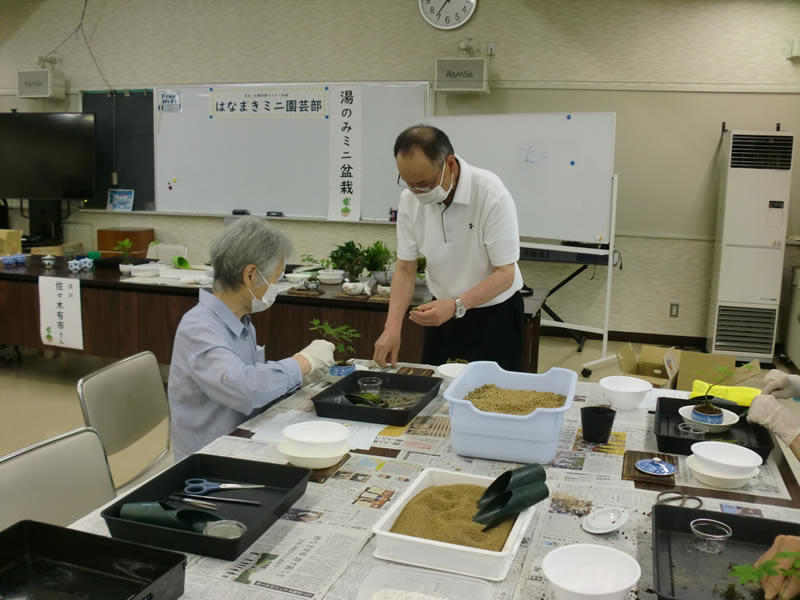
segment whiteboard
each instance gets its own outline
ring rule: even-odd
[[[209,119],[209,102],[214,84],[155,89],[154,112],[156,179],[156,210],[183,213],[231,214],[234,209],[245,209],[255,215],[265,215],[267,211],[281,211],[288,217],[324,217],[328,214],[329,176],[333,163],[331,155],[331,121],[327,119]],[[425,82],[410,83],[352,84],[363,89],[362,138],[363,158],[361,162],[362,190],[362,219],[388,219],[390,207],[397,208],[399,193],[396,183],[397,173],[393,152],[394,139],[406,127],[424,120],[429,111],[429,84]],[[180,96],[180,111],[158,111],[160,92],[168,90]],[[299,84],[263,84],[258,87],[286,87]],[[339,86],[343,84],[307,84],[303,86]],[[224,88],[235,87],[225,83]]]
[[[591,243],[609,243],[611,223],[612,182],[614,161],[615,113],[546,113],[538,114],[461,116],[432,117],[427,122],[443,130],[449,137],[456,153],[470,164],[494,172],[501,178],[513,197],[517,208],[521,236]]]

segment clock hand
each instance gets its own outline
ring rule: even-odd
[[[437,19],[439,18],[442,11],[446,4],[450,2],[450,0],[445,0],[445,1],[442,6],[439,10],[437,14]]]

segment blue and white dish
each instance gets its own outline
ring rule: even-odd
[[[677,471],[677,467],[671,463],[658,459],[654,458],[652,459],[643,459],[636,462],[635,466],[638,470],[647,474],[658,476],[668,476],[672,475]]]
[[[42,263],[44,267],[49,269],[54,267],[56,263],[56,257],[51,255],[47,255],[42,258]]]
[[[2,256],[0,259],[1,260],[3,265],[10,266],[14,265],[15,263],[15,259],[14,255],[10,255],[6,256]]]
[[[26,261],[25,255],[23,253],[19,253],[14,255],[15,260],[16,264],[24,265]]]

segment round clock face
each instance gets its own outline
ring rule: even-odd
[[[468,21],[475,11],[477,0],[419,0],[419,7],[422,15],[429,24],[436,28],[445,30],[454,29],[462,25]]]

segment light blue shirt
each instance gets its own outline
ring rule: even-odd
[[[250,417],[281,396],[298,388],[303,381],[299,364],[292,358],[276,361],[264,362],[263,350],[257,349],[255,329],[248,315],[240,319],[217,297],[205,290],[199,290],[199,303],[183,316],[176,332],[168,381],[168,393],[171,412],[171,431],[173,448],[176,461],[196,452],[210,442],[231,432]]]

